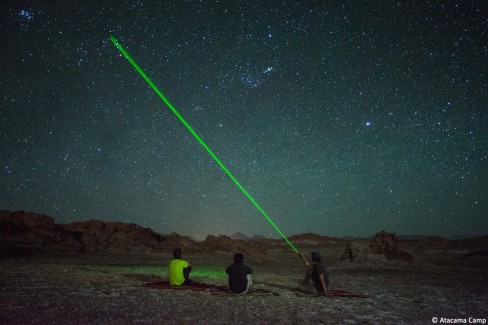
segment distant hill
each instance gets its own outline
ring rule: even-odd
[[[106,222],[94,219],[80,222],[75,222],[68,224],[56,224],[53,218],[43,214],[21,211],[14,212],[6,211],[0,211],[0,256],[7,251],[4,247],[24,246],[46,248],[69,252],[89,253],[102,251],[119,252],[125,252],[129,250],[163,252],[171,252],[175,247],[179,247],[186,253],[206,253],[220,251],[231,253],[242,252],[263,261],[267,259],[265,251],[271,248],[288,249],[285,241],[280,238],[274,239],[263,236],[256,236],[250,237],[238,231],[230,237],[224,236],[209,236],[203,241],[196,242],[192,238],[174,233],[167,235],[162,235],[150,229],[135,224],[118,222]],[[429,247],[441,246],[451,249],[469,249],[475,252],[484,251],[488,245],[488,236],[465,239],[451,239],[434,236],[426,236],[411,235],[397,237],[402,240],[412,240],[419,250]],[[344,246],[347,241],[354,241],[355,237],[347,237],[339,238],[319,235],[314,233],[304,233],[287,237],[291,242],[299,247],[328,246]]]
[[[350,241],[356,240],[367,239],[362,237],[349,236],[346,236],[342,237],[343,240]]]
[[[87,221],[64,224],[56,224],[53,218],[45,215],[31,212],[20,211],[14,212],[0,211],[0,240],[12,243],[57,249],[65,251],[84,252],[93,252],[105,250],[112,251],[123,251],[135,249],[159,251],[178,246],[182,248],[193,246],[194,242],[187,237],[174,234],[165,237],[149,228],[145,228],[135,224],[118,222],[106,222],[92,219]]]
[[[56,224],[53,218],[46,215],[31,212],[21,211],[12,212],[8,211],[0,211],[0,258],[7,256],[20,256],[19,247],[25,247],[25,252],[33,251],[39,248],[66,252],[89,253],[106,252],[118,254],[129,251],[150,252],[164,252],[168,254],[176,247],[181,248],[185,254],[200,253],[212,253],[218,251],[230,253],[241,252],[257,261],[263,261],[271,259],[264,252],[271,247],[282,247],[281,242],[269,242],[251,241],[249,237],[241,233],[234,234],[234,240],[226,236],[208,236],[204,241],[196,242],[189,237],[174,233],[164,236],[150,229],[132,223],[108,222],[93,219],[79,222],[73,222],[69,224]]]
[[[430,238],[432,236],[422,235],[399,235],[397,236],[399,240],[422,240]]]
[[[293,243],[304,245],[315,245],[332,244],[336,244],[338,243],[342,245],[344,243],[344,239],[340,238],[333,237],[323,236],[313,233],[302,233],[304,234],[299,234],[288,237],[289,240]]]
[[[240,232],[237,232],[230,236],[231,239],[236,240],[250,240],[251,238],[244,234]]]

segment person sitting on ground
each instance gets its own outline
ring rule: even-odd
[[[181,259],[182,252],[180,248],[175,248],[173,252],[174,259],[170,261],[168,271],[169,275],[170,285],[180,286],[183,285],[189,285],[194,282],[189,278],[190,273],[192,269],[191,267],[191,263]]]
[[[226,273],[229,274],[229,287],[231,292],[244,294],[248,291],[252,284],[252,279],[251,275],[253,271],[252,269],[243,263],[244,257],[242,253],[236,253],[234,256],[234,263],[226,268]]]
[[[303,283],[299,285],[298,290],[304,292],[314,294],[324,294],[329,297],[328,289],[329,281],[329,277],[325,266],[322,260],[319,252],[311,252],[311,257],[312,263],[309,263],[307,259],[301,254],[302,259],[307,270]],[[312,283],[309,282],[312,280]]]

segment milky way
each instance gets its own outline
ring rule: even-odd
[[[312,232],[334,236],[369,236],[382,229],[396,233],[450,236],[470,236],[488,234],[488,77],[488,20],[484,1],[323,1],[81,1],[77,4],[9,0],[0,4],[0,119],[0,209],[33,211],[51,215],[59,223],[90,219],[136,223],[162,233],[174,232],[200,237],[210,234],[278,235],[270,225],[109,41],[110,34],[118,39],[182,115],[285,234]]]

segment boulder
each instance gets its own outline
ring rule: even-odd
[[[412,262],[413,260],[412,256],[407,252],[401,250],[399,243],[398,238],[395,233],[389,233],[385,231],[381,231],[375,235],[371,242],[369,246],[372,253],[375,254],[380,254],[384,255],[387,259],[392,260],[399,259],[408,262]]]
[[[149,228],[145,228],[131,223],[127,224],[120,222],[105,222],[93,219],[88,221],[71,223],[63,226],[64,230],[77,232],[81,233],[81,239],[84,244],[87,251],[112,250],[128,250],[132,248],[140,249],[161,250],[167,239]]]
[[[55,224],[54,219],[46,215],[22,211],[13,212],[5,211],[0,211],[0,239],[12,243],[43,247],[49,247],[67,250],[83,251],[84,247],[79,233],[73,232],[66,232],[60,226]]]

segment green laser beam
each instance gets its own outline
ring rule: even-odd
[[[218,164],[254,205],[266,219],[277,231],[295,252],[299,253],[292,243],[287,238],[253,198],[242,186],[211,150],[200,137],[179,113],[150,79],[124,48],[120,44],[113,35],[110,35],[109,39],[126,58],[164,102],[178,118]]]

